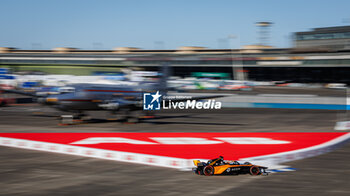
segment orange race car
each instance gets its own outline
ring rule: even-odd
[[[250,162],[246,162],[242,164],[237,161],[224,161],[223,157],[221,156],[218,158],[210,160],[206,163],[199,160],[195,160],[193,161],[196,167],[197,168],[193,168],[193,170],[196,174],[201,175],[211,176],[212,175],[236,175],[241,174],[262,175],[268,175],[267,168],[267,167],[256,165],[251,164]]]

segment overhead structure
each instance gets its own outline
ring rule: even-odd
[[[258,31],[259,37],[258,36],[259,41],[259,45],[267,45],[269,44],[270,34],[270,28],[273,23],[272,22],[268,22],[264,21],[266,22],[257,22],[255,23],[256,25],[259,29]]]

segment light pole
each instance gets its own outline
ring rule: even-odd
[[[235,80],[245,80],[245,78],[243,70],[243,59],[242,54],[239,50],[239,57],[237,61],[239,63],[235,64],[234,61],[234,44],[234,40],[237,39],[238,43],[238,48],[240,45],[240,40],[239,36],[233,35],[229,35],[228,37],[229,41],[231,39],[233,40],[231,45],[231,49],[232,67],[232,73]],[[240,50],[239,47],[238,49]]]

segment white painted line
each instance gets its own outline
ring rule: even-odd
[[[246,161],[269,161],[274,164],[278,164],[291,161],[310,157],[319,155],[330,151],[338,145],[350,139],[350,133],[348,133],[334,139],[324,143],[310,147],[309,147],[302,149],[291,151],[279,153],[268,155],[253,157],[242,158],[241,160]]]
[[[257,61],[257,65],[301,65],[302,63],[302,61]]]
[[[350,121],[343,121],[339,122],[336,122],[336,124],[334,128],[334,130],[341,131],[350,130]]]

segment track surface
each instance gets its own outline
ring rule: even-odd
[[[249,195],[350,195],[350,189],[348,178],[350,174],[350,143],[330,153],[315,157],[288,163],[292,167],[298,168],[298,171],[272,174],[266,177],[261,176],[253,177],[248,175],[234,176],[218,176],[208,177],[195,175],[190,172],[180,171],[173,169],[155,167],[73,156],[5,147],[0,147],[0,195],[159,195],[199,195],[220,195],[224,194]],[[32,114],[39,111],[36,105],[27,106],[7,107],[0,108],[0,132],[138,132],[161,131],[174,132],[193,131],[268,132],[295,131],[308,131],[313,132],[332,131],[336,121],[346,116],[343,111],[305,110],[241,109],[228,109],[217,111],[201,111],[183,112],[177,111],[164,113],[160,113],[158,119],[151,119],[140,124],[125,124],[115,121],[107,121],[100,119],[103,114],[93,114],[96,116],[90,123],[70,126],[59,126],[52,110],[44,109],[45,114]]]
[[[58,126],[59,122],[57,119],[58,113],[54,110],[50,108],[44,108],[38,105],[33,104],[29,106],[5,107],[0,107],[0,132],[83,132],[125,132],[129,131],[136,132],[151,132],[155,131],[180,132],[214,132],[218,131],[223,132],[227,131],[232,132],[296,132],[300,131],[313,132],[324,132],[332,131],[337,121],[346,119],[347,113],[344,111],[328,110],[274,109],[244,109],[240,108],[234,109],[208,110],[167,111],[157,113],[157,118],[144,120],[144,122],[139,124],[124,124],[115,120],[106,121],[107,113],[101,112],[97,112],[91,113],[93,118],[90,122],[78,125],[64,126]]]
[[[318,88],[314,88],[292,87],[287,87],[267,86],[256,86],[258,87],[254,87],[252,91],[231,91],[219,90],[221,91],[215,90],[191,90],[188,92],[205,93],[228,93],[244,95],[249,95],[268,94],[304,94],[321,96],[332,97],[345,97],[347,93],[346,89],[336,89]]]

